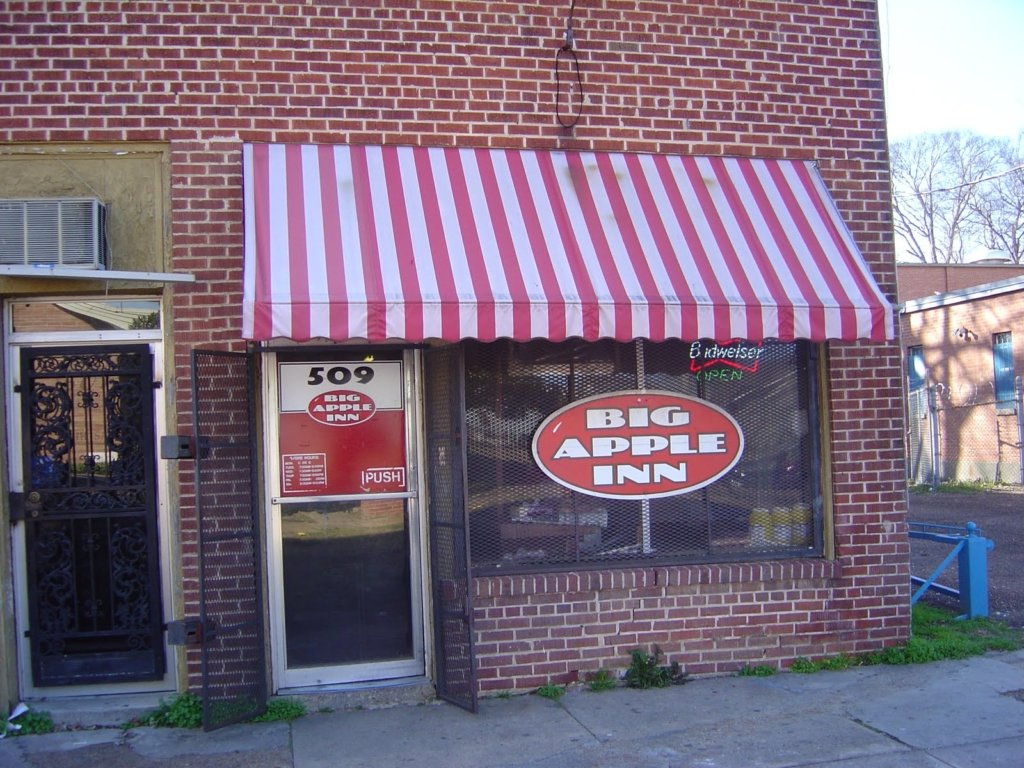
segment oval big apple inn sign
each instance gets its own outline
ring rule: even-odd
[[[547,417],[534,434],[532,446],[534,458],[542,470],[557,483],[584,494],[606,498],[637,499],[662,497],[686,493],[709,485],[727,473],[743,455],[744,435],[733,417],[720,408],[705,401],[666,391],[620,391],[591,397],[571,403]]]
[[[345,390],[336,390],[317,394],[309,402],[307,409],[308,415],[318,422],[330,426],[346,426],[362,423],[370,419],[376,412],[376,405],[372,397],[364,392]]]

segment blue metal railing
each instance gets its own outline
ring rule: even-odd
[[[959,618],[988,617],[987,552],[994,548],[994,542],[981,536],[981,532],[975,523],[969,522],[963,527],[914,522],[909,522],[909,537],[939,542],[952,545],[952,549],[942,562],[927,579],[911,576],[912,585],[920,585],[912,596],[911,605],[915,604],[926,591],[930,590],[959,599],[962,614]],[[955,557],[958,562],[958,589],[937,583],[936,579],[952,562]]]

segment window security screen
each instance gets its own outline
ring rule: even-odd
[[[804,342],[660,342],[553,342],[538,340],[529,343],[465,341],[467,501],[470,513],[471,562],[474,573],[523,572],[646,562],[688,563],[821,555],[821,510],[813,346]],[[532,436],[546,416],[569,403],[600,393],[636,389],[665,390],[699,398],[721,407],[738,422],[745,436],[745,451],[733,470],[709,486],[685,494],[644,500],[600,498],[573,491],[551,480],[535,463],[531,450]],[[730,344],[744,348],[742,363],[726,364],[722,349]]]

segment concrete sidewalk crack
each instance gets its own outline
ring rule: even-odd
[[[588,733],[597,744],[601,744],[605,743],[596,733],[579,719],[563,702],[559,701],[558,704],[566,713],[572,719],[587,733]]]
[[[874,726],[857,717],[847,714],[850,720],[860,726],[866,729],[883,736],[900,745],[912,750],[916,750],[917,748],[885,730]]]

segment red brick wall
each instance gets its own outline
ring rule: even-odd
[[[666,661],[676,661],[691,675],[733,673],[746,664],[782,665],[799,656],[861,652],[901,640],[899,610],[885,605],[881,595],[872,597],[873,615],[866,620],[858,604],[863,598],[836,601],[833,590],[843,582],[844,568],[836,561],[782,561],[773,563],[649,568],[477,579],[476,599],[477,658],[481,692],[581,681],[599,669],[620,671],[629,665],[631,650],[660,648]]]
[[[900,318],[903,347],[921,346],[926,369],[925,384],[942,386],[943,398],[955,406],[994,400],[992,343],[994,334],[1011,331],[1016,376],[1024,372],[1024,334],[1020,330],[1024,324],[1024,285],[1018,290],[998,295],[905,313]]]
[[[575,29],[586,99],[579,125],[567,132],[555,120],[554,60],[567,23],[567,0],[519,3],[464,0],[353,0],[316,2],[8,2],[0,10],[0,142],[169,142],[171,150],[173,256],[169,268],[195,273],[196,286],[174,289],[173,337],[179,430],[189,431],[188,349],[201,343],[238,346],[242,237],[240,146],[244,141],[474,145],[765,156],[815,160],[884,291],[896,294],[879,38],[875,4],[867,0],[663,2],[605,0],[578,4]],[[779,565],[680,570],[688,584],[681,594],[647,583],[660,570],[624,571],[613,578],[645,580],[635,597],[600,597],[603,587],[582,589],[602,606],[641,600],[672,619],[652,620],[651,636],[681,632],[662,644],[707,671],[724,671],[746,654],[781,659],[797,651],[795,640],[753,641],[727,625],[743,624],[752,610],[776,638],[794,628],[817,627],[801,647],[807,655],[894,642],[907,636],[908,596],[899,345],[830,344],[827,390],[830,401],[837,565],[808,565],[816,576],[795,578]],[[196,612],[191,484],[186,474],[181,492],[186,612]],[[558,667],[555,650],[519,636]],[[479,611],[485,622],[504,609],[483,603]],[[722,599],[722,616],[698,603]],[[532,589],[519,600],[525,605],[547,593]],[[708,574],[708,584],[689,584],[697,572]],[[715,573],[728,574],[725,584],[709,584]],[[547,669],[540,665],[528,677],[538,681]],[[607,636],[601,648],[626,645]],[[481,630],[482,645],[494,644],[485,628]],[[488,595],[493,579],[478,585]]]
[[[898,301],[902,302],[930,297],[935,294],[958,290],[1004,280],[1024,275],[1024,266],[1015,264],[1007,265],[921,264],[899,264],[897,268],[898,286]]]

